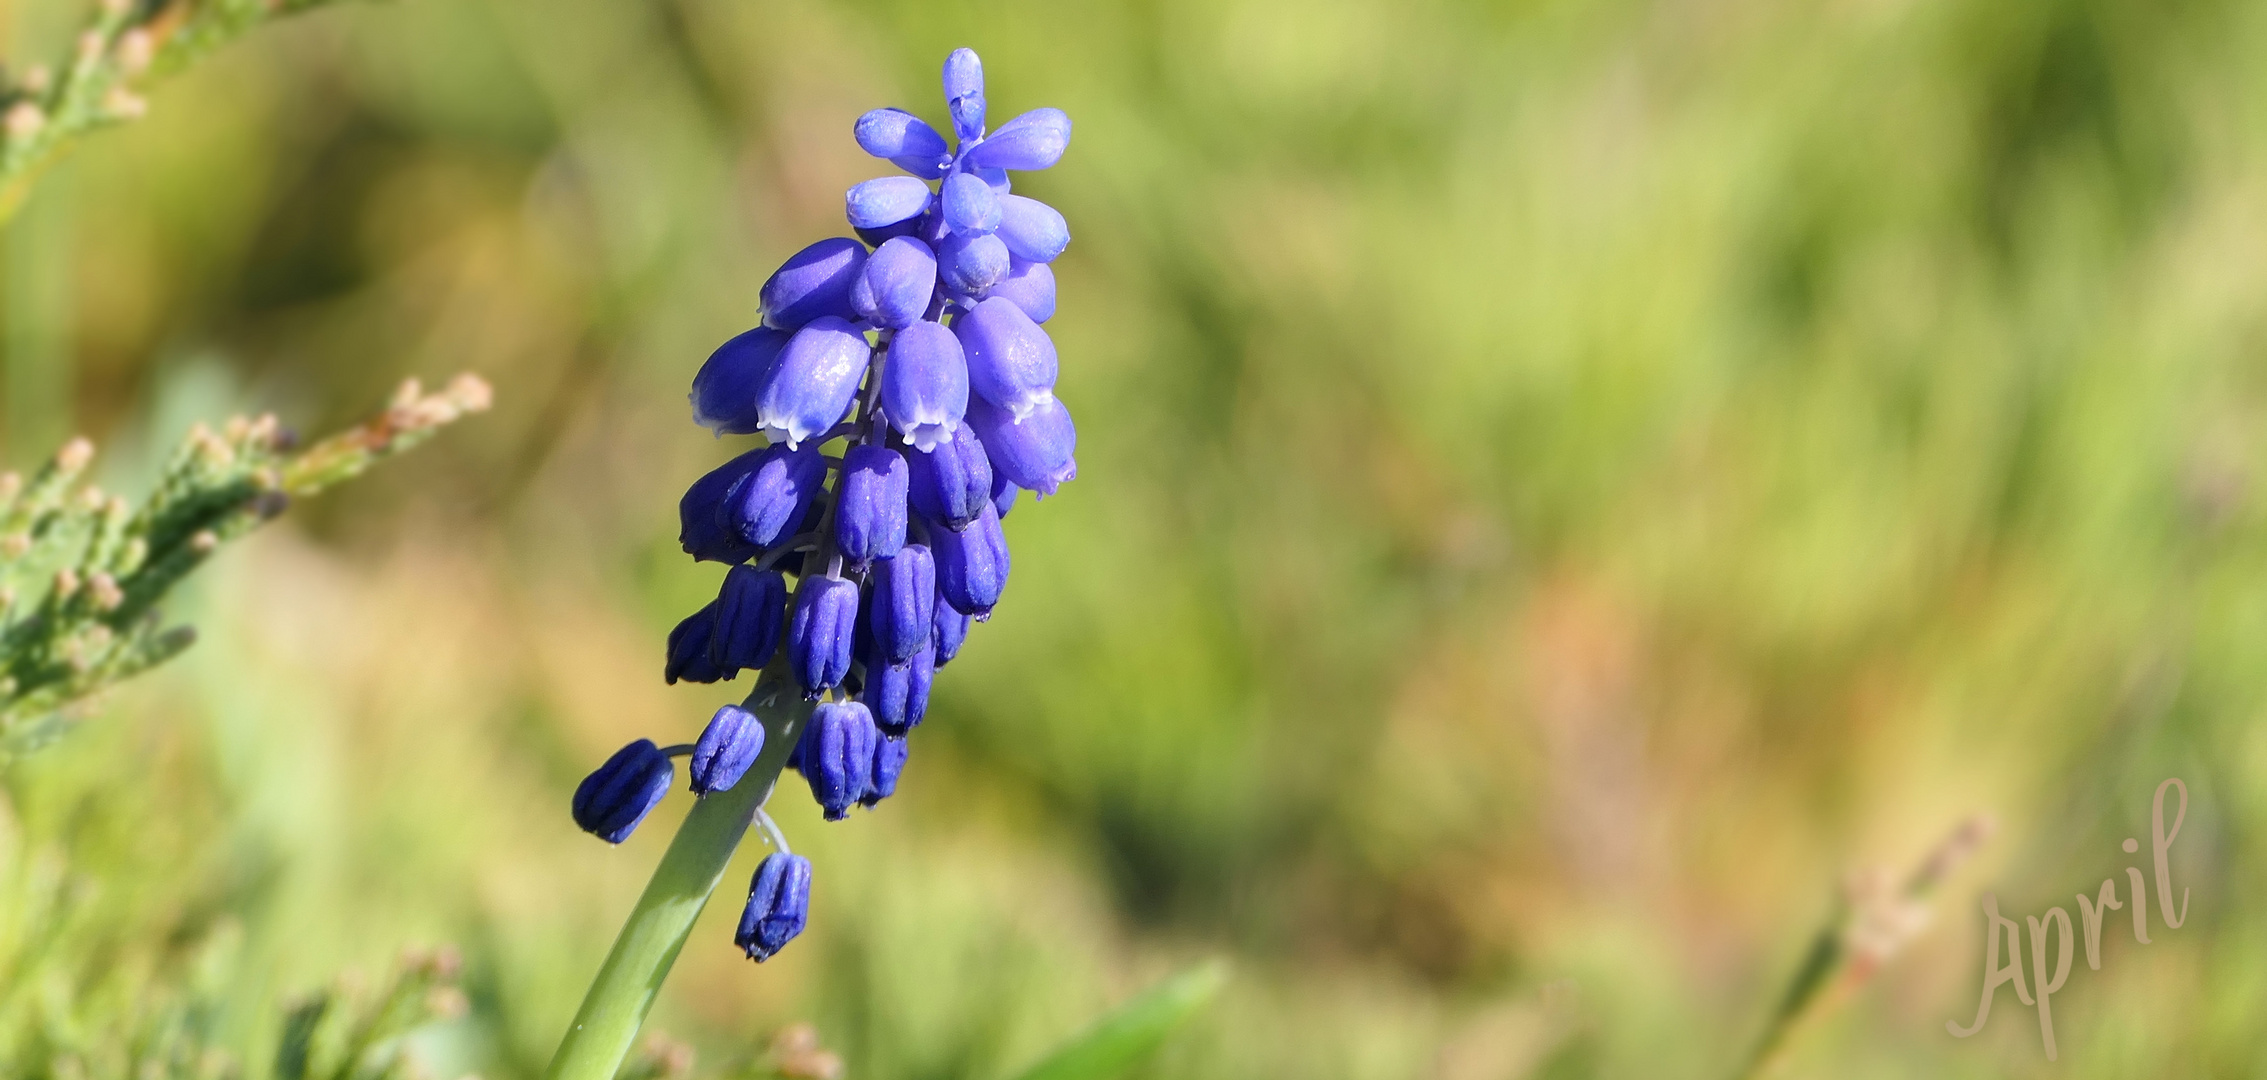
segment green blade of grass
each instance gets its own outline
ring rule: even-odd
[[[1159,1048],[1168,1036],[1212,1001],[1227,980],[1227,964],[1214,959],[1169,978],[1122,1005],[1021,1073],[1015,1080],[1104,1080],[1119,1074]]]

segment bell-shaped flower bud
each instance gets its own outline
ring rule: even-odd
[[[989,134],[964,159],[968,168],[998,168],[1012,170],[1039,170],[1049,168],[1058,161],[1067,148],[1071,132],[1071,120],[1061,109],[1041,108],[1015,117]]]
[[[828,430],[848,413],[871,356],[865,336],[844,319],[826,315],[809,322],[790,339],[771,368],[757,399],[761,431],[772,442],[785,442],[791,449]]]
[[[1009,551],[996,512],[987,495],[980,516],[963,530],[935,529],[930,531],[930,543],[936,564],[938,593],[955,609],[978,619],[987,618],[1003,592],[1010,569]]]
[[[954,322],[953,330],[962,343],[972,391],[1020,419],[1051,398],[1057,375],[1057,353],[1049,337],[1020,307],[1001,297],[983,300]]]
[[[863,798],[871,781],[874,746],[880,735],[866,706],[856,702],[822,702],[813,712],[802,750],[802,770],[827,820],[843,820],[849,808]]]
[[[1002,226],[1002,208],[999,197],[982,178],[966,173],[955,173],[944,180],[939,193],[946,227],[954,234],[988,234]]]
[[[894,794],[899,779],[908,760],[909,748],[907,740],[900,736],[895,738],[884,732],[876,742],[870,782],[866,793],[860,800],[860,805],[870,808]]]
[[[997,236],[989,234],[953,234],[946,235],[937,249],[940,279],[951,289],[973,296],[983,296],[1007,272],[1010,260],[1009,252]]]
[[[859,699],[868,707],[878,728],[885,734],[900,736],[921,722],[925,714],[935,667],[935,649],[926,645],[904,664],[892,666],[876,662],[869,665]],[[966,619],[955,612],[954,618]]]
[[[972,50],[962,48],[954,51],[945,61],[942,74],[943,91],[958,138],[964,143],[982,137],[986,108],[983,73],[980,60]]]
[[[893,336],[882,372],[879,405],[891,424],[917,451],[930,452],[948,438],[965,413],[969,397],[968,372],[959,339],[939,323],[923,321],[911,324]]]
[[[970,616],[955,609],[940,593],[933,610],[930,647],[934,654],[933,666],[940,669],[956,656],[965,642],[973,621]]]
[[[787,333],[759,326],[734,337],[715,350],[695,375],[689,396],[695,423],[719,434],[752,434],[759,429],[756,398],[768,368],[789,337]]]
[[[865,181],[848,189],[845,200],[846,216],[850,224],[859,229],[880,229],[914,218],[928,208],[932,193],[924,180],[908,176],[890,176]]]
[[[965,170],[984,180],[993,190],[996,196],[1004,196],[1012,191],[1012,183],[1006,170],[994,168],[972,169]]]
[[[972,401],[966,420],[985,446],[995,478],[1001,477],[1044,498],[1076,476],[1075,448],[1076,432],[1069,413],[1058,399],[1051,398],[1019,420],[982,398]]]
[[[997,233],[1015,258],[1029,262],[1049,263],[1059,256],[1071,240],[1067,223],[1061,214],[1045,203],[1021,196],[1005,195],[998,199],[1000,218]]]
[[[909,499],[913,510],[948,529],[959,530],[978,517],[990,497],[992,470],[979,438],[965,422],[955,425],[952,437],[925,453],[917,452],[909,458]]]
[[[761,448],[741,454],[695,481],[680,500],[680,542],[683,550],[697,560],[736,563],[744,561],[757,553],[757,548],[743,539],[726,512],[732,496],[745,479],[764,459],[768,449]]]
[[[995,472],[991,500],[997,514],[1003,520],[1008,515],[1016,501],[1020,488],[1008,480],[1005,474]]]
[[[689,764],[692,792],[700,796],[731,789],[757,760],[765,741],[765,728],[754,714],[736,706],[725,705],[716,712],[694,745]]]
[[[1045,323],[1054,315],[1056,304],[1056,281],[1051,269],[1046,263],[1022,261],[1011,256],[1009,272],[991,288],[988,297],[1007,300],[1023,311],[1034,323]]]
[[[787,592],[782,573],[777,570],[761,570],[742,564],[729,570],[715,605],[714,625],[709,648],[711,662],[721,670],[761,669],[774,655],[785,628]]]
[[[789,656],[794,676],[812,701],[841,682],[850,669],[859,613],[859,589],[855,583],[841,578],[812,573],[800,580],[795,597],[795,608],[789,630]]]
[[[764,284],[759,297],[764,314],[763,326],[790,332],[826,315],[846,319],[856,317],[848,295],[860,272],[866,255],[866,247],[856,239],[841,237],[815,242],[789,258]]]
[[[665,680],[670,686],[681,680],[696,683],[709,683],[734,678],[738,670],[718,666],[712,657],[712,643],[715,626],[716,603],[712,602],[676,624],[668,636]]]
[[[930,548],[921,544],[907,544],[893,557],[876,562],[871,578],[869,627],[875,646],[874,661],[883,666],[903,665],[926,643],[930,633],[936,582],[935,564]]]
[[[727,494],[722,510],[725,521],[748,543],[767,548],[793,536],[796,525],[803,520],[816,496],[823,489],[827,463],[814,443],[797,450],[781,444],[763,449],[754,469]]]
[[[881,108],[864,113],[856,122],[854,132],[857,142],[868,154],[890,161],[913,175],[932,180],[939,178],[950,162],[951,153],[943,137],[918,117],[901,109]]]
[[[774,955],[803,930],[807,922],[812,868],[807,858],[784,852],[776,852],[767,856],[753,876],[749,898],[735,934],[735,943],[750,959],[760,962]]]
[[[572,817],[578,826],[613,845],[623,842],[673,785],[673,763],[650,740],[640,739],[621,749],[580,783],[572,799]]]
[[[838,550],[854,568],[862,569],[876,559],[888,559],[905,546],[908,523],[908,464],[897,450],[869,443],[850,448],[843,459],[836,510],[835,533]]]
[[[880,327],[903,330],[921,319],[933,295],[937,278],[937,263],[931,250],[919,240],[906,235],[883,242],[867,260],[851,295],[852,305],[860,317]]]

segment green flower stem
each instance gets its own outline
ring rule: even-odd
[[[719,883],[733,853],[774,788],[787,757],[811,714],[813,704],[803,700],[788,672],[784,651],[764,671],[743,706],[756,714],[764,725],[765,743],[758,760],[732,789],[700,800],[688,814],[594,980],[546,1075],[552,1080],[612,1080],[631,1049],[645,1017],[709,897]]]

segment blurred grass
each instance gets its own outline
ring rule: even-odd
[[[1019,183],[1073,222],[1055,334],[1082,431],[1081,482],[1011,518],[1016,584],[945,679],[899,799],[835,828],[790,795],[782,822],[818,864],[811,934],[761,971],[735,958],[722,902],[688,949],[656,1021],[719,1065],[754,1059],[772,1031],[808,1019],[857,1077],[1000,1076],[1192,956],[1233,955],[1238,980],[1148,1076],[1723,1076],[1751,1041],[1852,866],[1905,863],[1971,810],[2001,815],[2001,837],[1943,895],[1937,927],[1793,1054],[1796,1075],[2042,1075],[2034,1018],[2009,1000],[1977,1040],[1942,1033],[1974,1010],[1982,889],[2028,914],[2116,873],[2164,775],[2196,794],[2175,862],[2196,897],[2189,924],[2144,949],[2117,938],[2055,1000],[2061,1075],[2251,1075],[2267,1065],[2261,863],[2267,573],[2260,480],[2267,264],[2267,9],[2217,0],[1534,2],[1012,4],[407,0],[335,10],[263,33],[156,95],[149,119],[90,143],[29,212],[63,214],[57,285],[9,284],[0,341],[66,341],[71,418],[99,439],[165,445],[191,391],[332,427],[401,378],[475,367],[499,387],[497,413],[232,556],[206,586],[202,646],[8,783],[27,848],[67,851],[149,935],[221,915],[244,927],[239,1016],[418,939],[462,942],[473,1012],[435,1052],[491,1078],[537,1072],[666,832],[606,851],[562,812],[578,775],[628,737],[690,731],[722,697],[658,682],[660,636],[716,582],[675,552],[673,503],[686,481],[732,452],[685,423],[684,384],[708,348],[749,323],[763,275],[802,242],[840,232],[840,190],[881,171],[847,137],[858,111],[891,102],[935,116],[934,64],[958,44],[982,51],[1001,115],[1052,103],[1079,124],[1064,165]]]

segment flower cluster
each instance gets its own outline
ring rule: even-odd
[[[1057,352],[1042,326],[1055,312],[1055,281],[1049,265],[1070,242],[1064,217],[1043,203],[1011,193],[1009,172],[1051,167],[1067,147],[1071,122],[1060,109],[1035,109],[987,132],[983,77],[977,54],[962,48],[944,62],[943,83],[955,144],[909,111],[877,108],[856,121],[858,144],[908,173],[861,182],[847,191],[846,214],[856,236],[821,240],[792,255],[761,288],[762,323],[720,346],[693,378],[694,420],[720,434],[762,434],[768,444],[741,454],[692,483],[680,502],[681,546],[696,559],[729,564],[718,596],[669,634],[665,678],[707,684],[767,666],[778,653],[806,699],[819,702],[785,764],[802,774],[829,821],[890,796],[907,759],[906,735],[924,719],[933,674],[955,657],[974,622],[987,620],[1007,584],[1010,557],[1001,524],[1023,489],[1045,498],[1075,476],[1075,427],[1055,393]],[[694,745],[663,749],[644,739],[625,747],[583,783],[573,802],[576,822],[611,843],[624,840],[675,782],[671,756],[689,753],[695,794],[731,789],[758,759],[766,728],[752,713],[725,706]],[[781,848],[758,869],[737,942],[761,961],[800,931],[808,908],[810,864]]]

